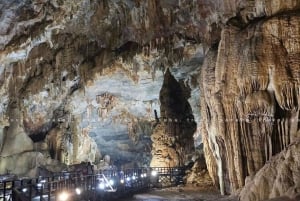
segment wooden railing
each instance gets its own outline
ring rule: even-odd
[[[127,169],[123,171],[111,170],[107,170],[97,171],[89,175],[83,175],[77,172],[66,172],[49,177],[42,177],[31,179],[24,179],[8,181],[0,181],[0,201],[30,201],[34,200],[47,201],[54,200],[61,201],[65,201],[60,197],[63,192],[66,192],[71,200],[77,200],[82,198],[92,200],[104,200],[110,197],[121,197],[127,194],[131,194],[151,188],[162,188],[182,184],[185,171],[185,169],[181,167],[172,168],[162,167],[157,167],[153,168],[145,168]]]

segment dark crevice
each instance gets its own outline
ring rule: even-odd
[[[298,120],[297,128],[297,132],[300,128],[300,112],[299,111],[297,122]]]
[[[54,147],[52,146],[49,147],[49,152],[51,159],[55,159],[55,156],[56,152]]]
[[[45,140],[45,138],[50,131],[51,130],[56,127],[61,123],[65,121],[66,121],[67,112],[64,110],[63,106],[61,106],[54,110],[53,113],[52,118],[47,122],[37,128],[31,128],[30,126],[30,122],[28,122],[24,121],[24,128],[26,132],[33,142],[40,142]],[[65,103],[61,104],[63,105]]]
[[[281,121],[286,117],[286,113],[279,105],[277,101],[275,101],[275,111],[273,128],[272,139],[272,151],[273,155],[274,155],[282,151],[283,147],[284,149],[282,142],[282,136],[283,132],[281,129],[281,128],[282,127],[278,128]]]
[[[125,61],[129,61],[133,58],[136,53],[140,53],[142,50],[142,46],[136,42],[132,41],[129,41],[127,42],[116,49],[112,51],[114,52],[117,57],[122,57]]]
[[[33,142],[41,142],[45,140],[45,138],[51,129],[57,126],[58,124],[57,122],[53,122],[51,121],[44,124],[38,128],[34,129],[29,129],[26,125],[26,123],[24,123],[25,131],[26,131]]]

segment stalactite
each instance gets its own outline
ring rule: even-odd
[[[297,87],[293,84],[285,83],[281,83],[276,86],[275,95],[278,102],[280,106],[286,110],[297,111],[299,103],[298,101],[299,99],[299,88]]]

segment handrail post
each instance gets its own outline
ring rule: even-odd
[[[52,183],[48,182],[47,185],[48,183],[48,201],[52,200],[50,199],[51,197],[51,189],[52,191],[51,187]]]
[[[4,201],[6,201],[6,181],[4,181],[4,187],[3,191]]]
[[[43,201],[43,191],[44,185],[42,185],[40,193],[40,201]]]
[[[29,188],[29,199],[32,200],[32,183],[30,179]]]

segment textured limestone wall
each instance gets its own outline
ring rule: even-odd
[[[246,176],[254,176],[272,156],[285,149],[299,137],[298,131],[299,101],[299,69],[300,39],[299,35],[300,19],[298,15],[290,13],[261,20],[246,27],[242,30],[231,26],[222,30],[221,39],[217,49],[211,49],[203,66],[202,77],[202,84],[203,98],[201,104],[202,108],[204,136],[208,140],[204,140],[205,146],[209,147],[207,160],[210,171],[214,178],[218,177],[221,192],[232,192],[243,187]],[[292,180],[297,183],[299,177],[295,176]],[[215,163],[218,169],[216,174]],[[284,193],[279,191],[278,196]],[[214,155],[212,161],[210,155]],[[264,197],[256,200],[268,198]],[[290,182],[285,184],[289,186]]]
[[[299,191],[300,189],[300,166],[299,162],[300,156],[299,152],[300,146],[299,139],[297,142],[293,143],[287,147],[287,149],[283,151],[270,160],[263,168],[259,170],[255,176],[246,179],[246,183],[244,188],[240,194],[240,199],[244,201],[264,200],[268,198],[273,198],[285,195],[286,197],[295,198],[299,199],[300,195]]]
[[[159,92],[162,84],[165,67],[172,66],[177,78],[183,79],[192,89],[195,94],[199,93],[196,79],[203,53],[198,32],[203,26],[198,23],[199,18],[189,11],[193,10],[197,11],[196,3],[173,1],[89,1],[83,0],[77,1],[69,0],[63,1],[51,0],[23,1],[0,1],[1,12],[0,51],[0,158],[7,161],[1,165],[0,174],[5,173],[15,158],[21,155],[33,161],[34,156],[23,154],[29,152],[42,153],[43,157],[67,164],[77,163],[82,161],[101,162],[102,156],[110,154],[112,162],[119,165],[133,161],[142,166],[149,165],[151,146],[150,134],[152,133],[153,109],[159,110]],[[22,174],[30,171],[34,165],[19,165],[12,173],[19,173],[22,168]],[[189,99],[197,109],[198,97]]]

